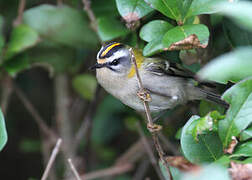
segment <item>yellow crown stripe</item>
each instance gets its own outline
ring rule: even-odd
[[[136,62],[138,69],[140,69],[142,64],[144,60],[144,57],[142,56],[142,52],[136,49],[133,49],[134,57],[135,55]],[[136,73],[134,64],[132,63],[131,69],[130,70],[128,74],[128,78],[132,78]]]
[[[116,43],[111,45],[104,51],[103,52],[101,56],[102,57],[106,55],[113,47],[120,45],[120,43]]]

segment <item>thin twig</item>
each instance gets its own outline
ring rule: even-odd
[[[92,125],[91,121],[96,111],[97,104],[99,95],[101,89],[99,85],[96,89],[95,95],[94,98],[88,107],[87,113],[86,114],[83,119],[82,123],[75,136],[75,138],[73,146],[74,150],[79,145],[83,137],[85,137],[87,141],[88,140],[89,140],[88,136],[89,137],[88,133],[91,132],[91,125]]]
[[[31,115],[34,119],[40,129],[44,134],[45,135],[50,138],[53,142],[56,141],[57,137],[53,131],[46,125],[45,121],[40,115],[38,112],[19,87],[17,87],[14,83],[13,86],[15,92],[26,108],[29,111]]]
[[[84,8],[82,8],[86,11],[89,18],[91,22],[91,26],[94,31],[96,32],[98,31],[98,27],[96,18],[92,10],[90,4],[91,6],[91,1],[89,0],[82,0],[83,4],[84,4]]]
[[[158,132],[154,131],[152,132],[151,132],[155,147],[159,155],[160,159],[165,166],[169,175],[171,180],[173,179],[169,168],[169,165],[166,163],[164,155],[164,152],[160,144],[157,133]],[[135,67],[136,74],[140,91],[144,92],[145,89],[144,89],[140,76],[137,65],[136,61],[132,48],[130,50],[132,61]],[[144,100],[142,100],[144,105],[144,108],[146,113],[148,124],[149,125],[152,127],[154,126],[153,120],[152,119],[148,102]]]
[[[137,168],[135,173],[132,178],[132,180],[135,180],[144,179],[144,177],[146,173],[146,171],[147,171],[150,164],[150,160],[148,159],[143,159],[140,164]]]
[[[153,152],[150,145],[147,140],[144,134],[139,122],[137,124],[136,122],[138,132],[142,138],[142,142],[145,148],[144,148],[148,155],[151,163],[155,170],[158,176],[161,180],[165,180],[165,179],[162,174],[160,170],[159,166],[156,160]]]
[[[18,15],[16,19],[14,20],[13,25],[13,26],[17,26],[22,23],[23,13],[25,8],[26,2],[26,0],[19,0],[18,13]]]
[[[81,178],[74,165],[73,164],[71,159],[69,157],[68,162],[72,171],[75,176],[75,177],[77,180],[81,180]]]
[[[41,180],[46,180],[49,174],[49,172],[51,168],[58,153],[62,142],[62,140],[60,137],[57,141],[57,142],[53,150],[47,165],[42,177]]]

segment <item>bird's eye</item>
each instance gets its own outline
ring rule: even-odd
[[[110,64],[115,66],[119,64],[119,59],[114,59],[116,60],[113,60]]]

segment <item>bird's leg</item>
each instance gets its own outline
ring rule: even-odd
[[[150,102],[151,101],[151,97],[149,93],[149,92],[144,89],[140,89],[137,93],[138,97],[143,101],[146,103],[146,102]],[[162,126],[160,125],[148,122],[147,125],[148,130],[152,133],[155,132],[160,131],[162,128]]]

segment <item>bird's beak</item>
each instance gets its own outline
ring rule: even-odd
[[[96,64],[90,67],[89,69],[92,70],[101,68],[106,67],[107,64],[105,63],[96,63]]]

